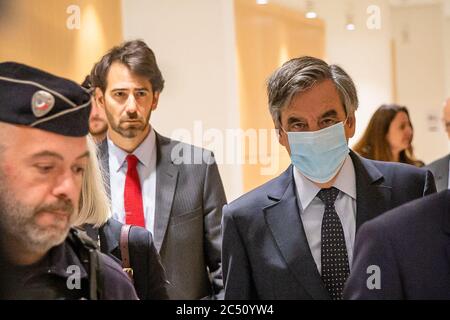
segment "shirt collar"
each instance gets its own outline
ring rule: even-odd
[[[151,127],[148,135],[134,151],[133,153],[138,159],[140,163],[147,167],[150,166],[151,158],[154,152],[156,144],[156,135],[154,129]],[[128,153],[116,145],[114,143],[108,136],[107,139],[110,160],[110,166],[112,171],[118,172],[124,164]]]
[[[333,185],[335,187],[352,198],[352,199],[356,199],[356,176],[354,166],[352,161],[350,155],[348,155],[345,160],[341,170],[338,175],[336,180]],[[305,210],[316,196],[320,190],[318,186],[304,176],[298,169],[293,166],[293,173],[299,199],[303,210]]]
[[[354,166],[350,155],[348,155],[340,172],[333,186],[349,196],[356,201],[356,176]]]

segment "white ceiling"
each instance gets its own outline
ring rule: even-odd
[[[391,6],[396,7],[405,7],[416,6],[427,5],[442,4],[443,6],[444,15],[447,17],[450,17],[450,0],[390,0],[390,2]]]
[[[388,0],[392,7],[407,7],[414,6],[431,5],[442,4],[444,13],[446,17],[450,17],[450,0]],[[305,10],[306,4],[306,0],[269,0],[269,1],[290,7],[294,9],[301,10]],[[336,0],[313,0],[313,3],[323,1],[338,1]],[[352,0],[357,1],[359,0]]]
[[[394,6],[398,7],[405,6],[409,6],[426,5],[443,3],[445,1],[441,0],[390,0],[391,5]]]

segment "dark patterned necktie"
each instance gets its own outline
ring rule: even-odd
[[[325,205],[325,209],[322,222],[321,235],[321,259],[322,279],[330,295],[333,300],[341,300],[344,285],[350,272],[344,233],[340,219],[335,209],[334,203],[339,193],[338,189],[333,187],[328,189],[322,189],[317,196]]]

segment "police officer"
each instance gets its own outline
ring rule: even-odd
[[[77,213],[83,176],[89,155],[86,144],[90,106],[90,95],[82,88],[73,82],[22,64],[8,62],[0,64],[0,229],[2,236],[2,250],[6,261],[3,270],[7,270],[10,287],[4,297],[13,299],[137,299],[133,285],[117,263],[98,251],[94,242],[84,234],[70,227]]]

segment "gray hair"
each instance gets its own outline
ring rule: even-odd
[[[329,65],[322,60],[314,57],[305,56],[290,60],[284,64],[272,74],[267,83],[267,91],[269,103],[269,109],[276,127],[279,128],[281,124],[281,111],[290,104],[294,95],[300,92],[304,92],[310,89],[316,84],[325,80],[332,80],[335,85],[347,115],[352,115],[358,109],[358,100],[356,87],[348,74],[340,67],[336,65]]]

